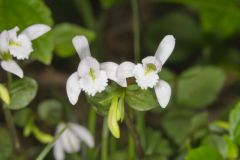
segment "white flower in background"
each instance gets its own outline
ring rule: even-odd
[[[64,160],[65,158],[65,152],[71,154],[69,153],[74,153],[80,151],[81,145],[82,142],[86,144],[88,147],[93,148],[94,146],[94,140],[92,135],[91,134],[85,127],[75,123],[70,123],[64,124],[66,123],[62,123],[58,125],[56,131],[56,135],[60,132],[66,127],[67,127],[63,132],[61,136],[59,137],[55,143],[53,152],[55,160]]]
[[[9,30],[5,30],[0,33],[0,58],[2,59],[1,64],[2,68],[7,71],[12,73],[22,78],[23,76],[23,72],[22,70],[14,60],[12,60],[12,56],[19,60],[28,59],[30,54],[33,50],[31,41],[41,36],[50,30],[50,27],[46,25],[42,24],[36,24],[27,28],[18,35],[16,34],[19,30],[19,28],[17,27],[13,27],[15,28]]]
[[[77,36],[73,38],[73,44],[81,60],[79,65],[78,68],[77,72],[75,72],[68,78],[66,86],[67,93],[70,103],[74,105],[76,104],[81,91],[81,90],[85,91],[88,95],[93,96],[97,93],[101,92],[106,88],[108,80],[107,73],[103,70],[100,68],[100,64],[99,63],[95,58],[91,57],[88,41],[87,41],[86,37],[82,36]]]
[[[171,93],[171,89],[170,85],[166,82],[162,80],[160,80],[158,74],[161,70],[162,66],[166,61],[171,54],[175,46],[175,39],[172,35],[168,35],[163,38],[155,54],[155,56],[149,56],[145,58],[142,60],[142,64],[138,64],[134,67],[133,72],[134,76],[136,79],[137,84],[143,89],[151,88],[155,87],[154,88],[159,104],[164,108],[166,107],[170,99]]]

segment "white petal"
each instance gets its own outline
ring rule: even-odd
[[[97,93],[99,93],[105,90],[108,81],[106,72],[104,71],[98,71],[96,72],[95,73],[95,78],[93,81],[92,76],[91,78],[89,74],[87,74],[83,77],[80,80],[80,85],[82,89],[83,90],[88,94],[88,95],[93,96]]]
[[[86,37],[84,36],[75,36],[72,41],[73,44],[80,58],[80,59],[84,59],[86,57],[91,56],[89,45]]]
[[[9,52],[8,51],[9,37],[7,36],[9,36],[7,31],[6,30],[4,31],[0,34],[0,54],[5,52]]]
[[[80,95],[81,90],[79,81],[79,77],[77,72],[73,73],[68,79],[66,85],[66,89],[68,98],[71,104],[74,105],[77,103],[79,95]]]
[[[63,149],[59,140],[58,139],[54,145],[53,152],[55,160],[64,160],[65,158],[64,150]]]
[[[162,108],[165,108],[169,102],[171,95],[171,88],[169,84],[166,81],[160,80],[159,81],[155,87],[154,87],[157,98],[159,103]]]
[[[147,56],[149,57],[145,57],[142,61],[143,67],[146,68],[148,64],[154,64],[156,67],[158,73],[161,69],[162,67],[161,61],[156,58],[157,57],[151,56]]]
[[[100,64],[100,69],[105,71],[107,73],[107,77],[111,80],[112,80],[119,84],[120,86],[125,87],[126,87],[127,84],[126,79],[119,79],[116,77],[116,73],[117,69],[119,66],[119,65],[113,62],[105,62]]]
[[[134,76],[136,80],[136,82],[141,89],[147,89],[148,87],[153,88],[156,84],[158,81],[159,77],[157,73],[158,72],[154,72],[146,74],[145,75],[145,71],[142,64],[137,64],[134,69],[133,74],[134,72]]]
[[[69,123],[71,130],[84,142],[85,142],[88,147],[93,148],[94,146],[94,140],[92,134],[84,127],[80,125],[72,123]]]
[[[82,59],[78,67],[78,72],[80,76],[81,77],[87,75],[85,74],[89,74],[89,72],[90,68],[95,71],[96,71],[96,72],[100,70],[100,65],[99,63],[95,58],[91,57],[87,57],[83,59]]]
[[[30,40],[33,40],[41,36],[47,32],[51,30],[51,29],[48,25],[42,24],[36,24],[32,25],[27,28],[22,32],[20,33],[23,34],[24,34],[29,37]]]
[[[16,62],[12,60],[7,60],[9,61],[1,61],[1,67],[8,72],[9,72],[16,75],[21,78],[23,78],[23,72],[22,70]]]
[[[30,40],[27,36],[22,34],[23,35],[19,35],[14,41],[17,45],[9,45],[9,48],[10,54],[20,60],[24,59],[28,59],[30,54],[33,50],[32,46],[32,42]]]
[[[175,46],[175,39],[172,35],[168,35],[164,37],[159,46],[155,54],[155,57],[161,61],[163,66],[163,64],[164,64],[171,54]]]
[[[133,77],[133,72],[135,65],[134,63],[127,61],[122,63],[121,63],[118,68],[116,73],[116,77],[119,79],[125,79],[131,77]]]

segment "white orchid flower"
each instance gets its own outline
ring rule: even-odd
[[[23,76],[23,72],[21,68],[18,65],[12,58],[13,57],[17,58],[18,60],[27,59],[28,59],[30,54],[33,50],[31,41],[39,37],[44,34],[50,30],[50,27],[46,25],[42,24],[36,24],[27,28],[18,35],[16,34],[19,30],[18,26],[13,28],[13,29],[8,30],[4,30],[0,35],[0,58],[2,59],[1,64],[2,68],[7,71],[12,73],[20,77],[21,79]]]
[[[134,76],[136,79],[137,84],[143,89],[151,88],[155,87],[154,88],[159,104],[164,108],[166,107],[170,99],[171,93],[171,88],[169,84],[159,78],[158,74],[161,70],[162,66],[166,61],[171,54],[175,46],[175,39],[172,35],[168,35],[163,38],[163,39],[159,45],[159,46],[155,54],[155,56],[149,56],[145,58],[142,60],[142,64],[138,64],[134,67],[133,72]]]
[[[92,135],[91,134],[85,127],[75,123],[60,123],[57,127],[56,132],[56,136],[60,132],[66,127],[67,127],[63,132],[62,134],[55,143],[53,152],[55,160],[64,160],[65,158],[65,152],[71,154],[69,153],[74,153],[80,151],[82,141],[83,142],[90,148],[93,148],[94,146],[94,140]]]
[[[88,95],[93,96],[97,93],[101,92],[106,88],[108,80],[107,73],[103,70],[100,68],[100,64],[95,58],[91,57],[89,46],[87,39],[83,36],[77,36],[73,38],[73,44],[81,60],[79,65],[78,68],[77,72],[75,72],[68,78],[66,86],[67,93],[70,103],[74,105],[76,104],[79,96],[81,92],[81,90],[85,91]]]

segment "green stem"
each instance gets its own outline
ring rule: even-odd
[[[96,134],[95,135],[96,129],[96,114],[94,110],[92,109],[90,109],[89,116],[89,120],[88,118],[89,122],[89,129],[93,136],[94,138]],[[95,156],[94,151],[92,150],[88,150],[88,158],[89,160],[93,160],[97,158],[93,157]]]
[[[140,61],[140,32],[139,17],[139,7],[138,0],[132,0],[132,4],[133,20],[133,25],[134,41],[134,59],[136,63]]]
[[[89,129],[92,134],[95,135],[96,127],[96,114],[94,110],[92,109],[90,109],[89,116],[89,120],[88,118],[89,122]]]
[[[145,113],[143,112],[138,112],[137,117],[137,129],[139,133],[141,133],[140,137],[143,147],[145,143],[145,128],[146,130],[145,125]]]
[[[67,124],[54,138],[52,142],[47,145],[41,152],[36,159],[37,160],[43,160],[52,148],[53,147],[55,143],[58,139],[63,133],[66,129],[67,128]]]
[[[144,154],[144,150],[143,150],[139,135],[136,129],[129,116],[126,112],[125,115],[125,120],[124,118],[127,127],[133,139],[135,146],[138,157],[139,160],[141,160],[143,158]]]
[[[7,106],[4,105],[3,109],[4,113],[4,114],[8,128],[10,132],[11,138],[12,136],[12,141],[14,148],[16,152],[20,152],[21,148],[21,147],[17,133],[14,122],[11,112],[7,107]]]
[[[131,135],[129,135],[128,138],[128,159],[130,160],[134,160],[135,158],[135,152],[134,141]]]
[[[74,0],[74,2],[78,9],[78,11],[82,17],[86,26],[89,28],[93,29],[95,26],[95,21],[94,17],[93,12],[90,1],[88,0]]]
[[[109,134],[107,122],[107,117],[104,118],[102,133],[102,145],[101,156],[101,160],[107,160],[108,158],[108,136]]]
[[[10,110],[9,109],[7,105],[4,105],[3,108],[4,114],[8,128],[10,132],[11,138],[12,136],[12,141],[15,151],[19,152],[21,151],[21,147],[20,143],[16,129],[14,122],[13,117]],[[9,91],[10,89],[10,88],[12,80],[12,75],[9,73],[7,73],[7,87]]]

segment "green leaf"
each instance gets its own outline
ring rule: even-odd
[[[231,139],[234,140],[235,143],[239,145],[240,145],[240,102],[238,102],[234,108],[234,109],[231,110],[229,118],[230,127],[229,131]]]
[[[187,5],[192,7],[198,10],[202,25],[204,31],[214,33],[218,36],[225,37],[223,38],[233,35],[233,33],[239,30],[239,26],[240,24],[239,20],[240,16],[240,11],[239,6],[236,1],[232,0],[208,0],[207,3],[205,1],[197,0],[160,0],[158,1],[165,2],[178,3]],[[231,23],[229,23],[229,19],[231,19]]]
[[[77,35],[82,35],[86,36],[90,44],[94,39],[95,41],[96,36],[95,32],[91,30],[86,29],[74,24],[67,23],[63,23],[58,25],[54,28],[53,33],[55,45],[55,51],[58,56],[61,57],[66,58],[64,57],[69,57],[75,54],[76,52],[73,46],[72,41],[73,37]]]
[[[52,59],[54,46],[53,41],[53,34],[50,32],[42,36],[34,41],[33,40],[33,45],[34,51],[31,55],[31,59],[32,58],[41,62],[48,65],[49,64],[50,64]]]
[[[0,84],[0,97],[5,104],[9,105],[10,101],[10,98],[9,93],[7,89],[4,85]]]
[[[3,160],[8,160],[10,157],[12,153],[13,149],[12,143],[10,135],[6,129],[2,127],[0,127],[0,159]]]
[[[226,156],[224,156],[228,159],[237,159],[238,157],[238,148],[236,144],[234,144],[234,143],[230,138],[230,137],[226,135],[225,134],[224,139],[226,143],[227,148],[226,149]]]
[[[25,108],[20,110],[19,110],[15,112],[14,117],[14,121],[19,127],[23,127],[27,125],[27,124],[32,118],[34,116],[31,109],[29,108]]]
[[[57,124],[61,119],[62,117],[62,108],[63,108],[61,103],[57,100],[53,99],[49,99],[42,102],[38,105],[38,109],[37,112],[40,119],[41,120],[45,122],[46,124],[53,125]]]
[[[197,148],[190,151],[186,157],[185,160],[224,160],[223,158],[218,151],[214,148],[207,146],[201,146]]]
[[[10,105],[7,106],[11,109],[17,110],[18,109],[20,109],[26,107],[34,98],[36,95],[38,87],[37,82],[33,79],[26,77],[22,78],[24,79],[19,79],[14,81],[11,85],[10,90],[11,100]]]
[[[44,4],[42,0],[13,0],[15,1],[7,0],[0,0],[0,30],[8,29],[12,28],[16,26],[19,26],[21,30],[22,30],[29,26],[33,24],[40,23],[46,24],[51,26],[53,23],[53,21],[51,17],[51,13],[48,7]],[[31,55],[34,59],[38,60],[46,64],[49,64],[51,60],[53,47],[52,39],[50,34],[46,35],[45,35],[34,41],[33,45],[34,51]]]
[[[189,131],[189,127],[191,123],[191,120],[194,114],[192,112],[183,110],[178,110],[174,112],[169,112],[164,116],[162,121],[162,125],[169,137],[171,137],[178,145],[182,144],[188,135]]]
[[[223,87],[225,79],[225,75],[223,71],[219,68],[210,66],[206,67],[195,67],[189,69],[180,75],[177,88],[177,99],[180,104],[185,107],[203,108],[212,103],[216,98],[218,94]]]
[[[153,55],[156,51],[159,44],[161,40],[165,35],[172,34],[176,38],[177,42],[177,46],[174,50],[169,60],[177,62],[182,61],[189,57],[191,56],[189,55],[196,53],[195,51],[200,49],[200,48],[202,41],[202,36],[201,31],[197,23],[198,22],[195,22],[193,18],[185,14],[181,13],[172,13],[171,11],[171,14],[166,15],[157,20],[152,22],[147,29],[145,41],[146,47],[151,54]]]
[[[141,88],[136,85],[129,85],[127,88],[126,93],[125,100],[128,105],[134,109],[140,111],[146,111],[154,108],[159,106],[157,99],[155,95],[155,92],[151,89],[142,90]]]

